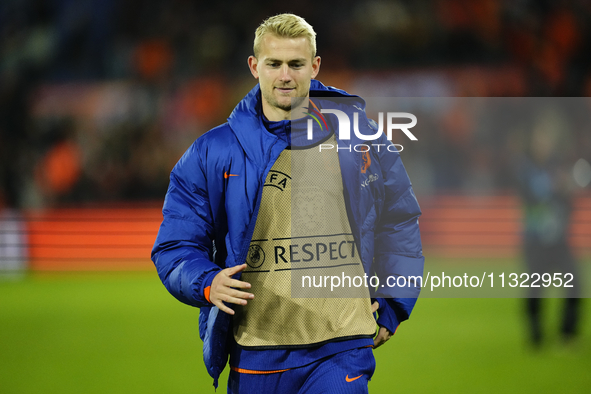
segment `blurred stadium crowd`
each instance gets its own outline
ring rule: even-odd
[[[561,1],[539,0],[420,0],[315,2],[304,0],[280,6],[271,1],[107,0],[5,0],[0,3],[0,207],[25,208],[48,207],[89,202],[154,201],[164,197],[170,169],[193,140],[208,129],[224,121],[238,100],[255,84],[246,67],[246,59],[252,52],[253,31],[262,20],[276,13],[289,11],[304,16],[318,32],[318,53],[324,61],[319,80],[367,97],[468,96],[591,96],[591,2],[583,0]],[[459,108],[452,109],[405,158],[418,173],[433,173],[431,182],[413,177],[420,193],[503,191],[511,186],[511,156],[528,145],[508,132],[485,131],[477,135]],[[582,157],[591,162],[591,134],[589,128],[570,128],[560,138],[567,152],[563,159],[571,165]]]

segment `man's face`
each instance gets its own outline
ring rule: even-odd
[[[318,73],[320,65],[320,57],[312,58],[312,51],[308,38],[304,37],[292,38],[283,38],[272,34],[268,34],[262,37],[258,58],[251,56],[248,61],[251,72],[259,81],[263,100],[263,112],[269,120],[274,121],[289,119],[292,107],[292,98],[301,97],[298,104],[302,102],[304,98],[309,96],[310,82]]]

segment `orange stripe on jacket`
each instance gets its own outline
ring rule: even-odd
[[[251,370],[234,367],[231,367],[231,371],[232,370],[236,372],[248,374],[254,374],[258,375],[267,374],[277,373],[284,372],[289,370],[291,369],[286,369],[269,371],[265,371]]]

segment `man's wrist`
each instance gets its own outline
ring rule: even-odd
[[[208,303],[213,305],[210,300],[210,295],[211,285],[215,277],[220,271],[221,270],[214,270],[214,271],[207,273],[204,279],[202,287],[202,294],[205,299]]]

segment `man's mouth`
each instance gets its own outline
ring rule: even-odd
[[[292,92],[296,88],[279,87],[274,88],[280,92],[280,93],[284,94],[288,94]]]

